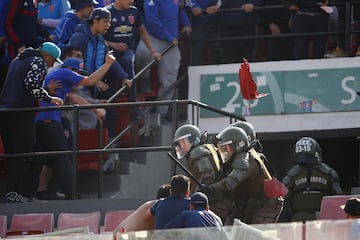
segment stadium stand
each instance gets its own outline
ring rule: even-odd
[[[134,211],[132,210],[109,210],[111,211],[107,211],[104,218],[104,226],[103,231],[113,231],[119,224],[120,223]]]
[[[99,211],[94,211],[96,212],[82,213],[60,213],[58,217],[57,226],[57,230],[62,230],[74,228],[79,227],[83,227],[88,225],[89,227],[90,232],[97,234],[100,233],[100,228],[101,212]]]
[[[13,215],[11,220],[10,229],[7,233],[6,236],[24,235],[29,235],[46,233],[51,232],[54,230],[54,214],[52,213],[30,213],[26,214],[15,214]]]

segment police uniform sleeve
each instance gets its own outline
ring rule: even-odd
[[[325,173],[331,178],[332,182],[332,193],[335,194],[343,194],[343,192],[340,185],[340,182],[338,174],[336,171],[326,164],[325,163],[321,163],[320,170]]]
[[[214,182],[215,178],[215,171],[214,167],[212,163],[211,155],[209,150],[202,146],[199,146],[191,150],[190,155],[188,162],[189,165],[191,169],[194,169],[199,174],[201,183],[209,184]]]
[[[241,152],[236,158],[232,164],[232,169],[226,177],[218,182],[215,183],[210,185],[213,191],[217,192],[220,191],[231,191],[233,190],[242,182],[248,177],[249,161],[249,154],[244,152]]]
[[[300,166],[296,164],[297,165],[295,165],[288,171],[286,176],[282,179],[282,183],[287,187],[289,188],[292,186],[290,186],[294,176],[296,176],[301,170]]]

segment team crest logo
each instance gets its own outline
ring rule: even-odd
[[[84,63],[82,61],[79,65],[80,69],[84,69]]]
[[[128,20],[130,24],[134,24],[135,23],[135,19],[134,16],[130,15],[129,17],[128,15]]]

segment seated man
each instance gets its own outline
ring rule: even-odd
[[[184,210],[188,210],[190,206],[190,198],[188,197],[190,192],[190,180],[187,176],[179,174],[181,175],[174,175],[171,179],[171,185],[170,189],[171,193],[171,196],[164,198],[158,200],[154,205],[154,206],[147,212],[155,217],[155,229],[162,229],[166,228],[166,224],[169,222]]]
[[[209,204],[207,196],[201,192],[195,192],[191,197],[190,205],[190,209],[186,210],[181,213],[170,222],[166,224],[166,228],[180,228],[203,227],[215,227],[220,230],[222,230],[223,224],[220,217],[216,215],[216,214],[209,210]]]

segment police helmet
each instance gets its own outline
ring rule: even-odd
[[[310,137],[302,137],[296,142],[295,147],[295,162],[299,164],[302,164],[313,165],[321,162],[321,149],[319,143],[314,139]]]
[[[243,121],[238,121],[231,124],[230,127],[235,126],[233,127],[238,127],[244,130],[248,137],[250,143],[254,142],[256,139],[256,133],[253,126],[249,122]]]
[[[238,127],[228,127],[225,129],[220,133],[219,133],[217,137],[218,137],[219,141],[217,145],[223,162],[224,163],[230,160],[235,153],[238,153],[243,152],[248,150],[250,145],[248,137],[245,131],[242,129]]]
[[[175,150],[177,158],[180,159],[184,157],[191,149],[194,146],[200,145],[201,133],[198,127],[194,125],[188,124],[186,124],[181,126],[176,130],[173,142],[173,146]]]

